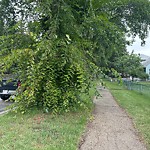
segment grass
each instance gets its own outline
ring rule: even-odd
[[[0,118],[1,119],[0,130],[0,149],[3,150],[39,150],[75,150],[79,141],[79,137],[80,137],[84,129],[85,125],[87,121],[87,114],[83,112],[77,113],[68,113],[63,115],[55,116],[50,115],[41,113],[38,111],[34,111],[30,114],[20,115],[8,114]]]
[[[148,96],[144,95],[141,94],[136,92],[127,90],[124,86],[120,85],[116,84],[118,83],[106,82],[107,86],[108,87],[115,98],[116,100],[122,108],[124,108],[132,118],[136,128],[137,128],[140,133],[144,139],[145,143],[146,143],[149,150],[150,150],[150,99]]]
[[[85,129],[88,120],[89,120],[91,116],[92,104],[89,109],[85,110],[79,110],[75,112],[65,113],[64,114],[55,116],[50,114],[46,114],[42,112],[39,110],[33,110],[25,114],[21,114],[9,113],[0,117],[1,122],[0,125],[0,150],[76,150],[78,146],[81,136]],[[95,92],[94,88],[91,88],[90,92],[91,100]],[[88,96],[83,96],[85,100],[86,98],[87,100]]]

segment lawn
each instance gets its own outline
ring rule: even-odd
[[[108,88],[109,88],[111,92],[120,106],[126,110],[131,118],[132,118],[136,128],[137,128],[140,133],[141,137],[143,137],[145,142],[146,143],[149,150],[150,150],[150,99],[148,96],[144,95],[141,94],[136,92],[127,90],[124,86],[118,84],[113,82],[109,82],[107,81],[106,83]]]
[[[67,113],[65,113],[61,115],[53,115],[49,113],[50,114],[41,112],[43,111],[37,110],[35,109],[24,114],[20,114],[10,113],[0,116],[0,150],[76,150],[78,146],[81,136],[83,133],[85,129],[87,122],[91,117],[91,112],[93,108],[92,101],[89,104],[89,109],[79,110],[73,112]],[[81,96],[85,99],[93,100],[92,99],[95,93],[95,87],[93,87],[90,91],[90,98],[86,95],[88,94]]]
[[[1,116],[0,133],[0,149],[3,150],[57,150],[76,150],[77,146],[78,143],[87,121],[87,112],[69,113],[57,116],[53,116],[49,114],[43,114],[42,112],[36,111],[31,112],[29,114],[21,115],[8,114],[4,116]]]

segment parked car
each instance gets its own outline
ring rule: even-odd
[[[0,83],[0,97],[2,100],[6,100],[10,98],[10,96],[12,96],[16,94],[16,90],[18,87],[19,85],[20,87],[20,81],[14,80],[11,81],[7,79],[3,79]]]

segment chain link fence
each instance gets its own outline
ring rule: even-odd
[[[124,85],[128,88],[127,89],[136,91],[148,96],[150,96],[150,85],[146,85],[138,83],[137,83],[130,81],[124,81]]]

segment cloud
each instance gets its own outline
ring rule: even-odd
[[[141,46],[141,40],[137,37],[136,36],[135,41],[132,46],[127,46],[127,51],[132,52],[133,49],[134,51],[134,53],[139,54],[139,53],[142,54],[150,56],[150,37],[146,39],[146,44],[143,46]]]

